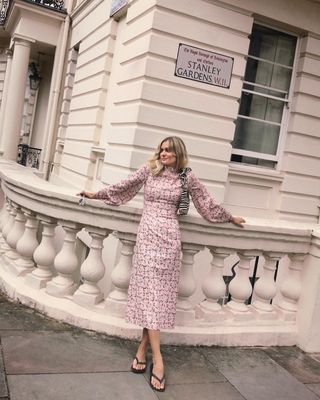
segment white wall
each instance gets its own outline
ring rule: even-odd
[[[127,167],[136,168],[149,157],[160,140],[169,135],[178,135],[184,139],[190,154],[190,165],[216,196],[219,201],[223,200],[231,149],[230,142],[233,138],[234,126],[233,121],[236,117],[241,87],[241,78],[244,72],[245,64],[242,54],[246,54],[249,42],[247,37],[250,32],[252,20],[248,17],[205,2],[199,2],[196,8],[192,2],[179,1],[149,0],[135,2],[129,8],[124,29],[122,49],[119,53],[118,86],[110,116],[110,124],[107,135],[108,142],[106,164],[103,180],[110,182],[124,176],[128,171]],[[191,81],[174,76],[175,62],[180,41],[212,51],[221,53],[235,58],[230,90]]]
[[[63,104],[64,120],[60,120],[60,129],[61,137],[64,137],[64,146],[59,173],[65,181],[81,187],[90,188],[92,183],[95,159],[91,147],[99,145],[101,134],[101,127],[105,106],[113,52],[114,32],[116,24],[113,20],[107,21],[111,2],[97,0],[89,3],[87,8],[82,12],[73,16],[71,41],[69,51],[71,55],[69,59],[70,68],[67,76],[69,80],[66,84],[64,97],[68,104]],[[72,56],[74,47],[79,48],[76,61]],[[68,82],[73,79],[75,80],[71,89]],[[73,70],[76,62],[76,71]]]
[[[289,113],[286,132],[284,138],[279,166],[277,171],[260,168],[245,167],[232,163],[229,173],[225,202],[232,212],[256,217],[276,218],[296,221],[316,223],[319,215],[320,193],[320,159],[319,155],[320,143],[320,113],[319,109],[320,91],[320,63],[319,59],[320,51],[320,40],[315,37],[320,35],[320,3],[279,0],[266,2],[245,0],[238,1],[228,0],[226,2],[254,14],[255,21],[266,23],[273,28],[288,31],[297,35],[298,39],[296,67],[293,72],[292,100],[289,104]]]
[[[281,198],[279,206],[282,219],[299,220],[314,222],[318,221],[320,198],[320,96],[320,40],[308,35],[301,40],[301,48],[299,56],[291,112],[283,157],[283,169],[285,175],[281,190]]]
[[[313,222],[317,222],[320,191],[319,184],[320,158],[318,153],[320,125],[319,100],[319,41],[316,37],[320,32],[318,21],[320,16],[320,3],[306,1],[272,0],[268,2],[245,0],[228,0],[224,2],[196,1],[143,0],[132,1],[125,17],[118,22],[109,19],[110,1],[96,0],[92,2],[85,2],[74,11],[67,77],[59,131],[60,144],[56,159],[62,165],[54,171],[64,182],[89,189],[97,189],[100,175],[103,183],[116,182],[144,163],[160,140],[168,135],[178,135],[185,140],[190,154],[190,165],[219,201],[224,203],[234,213],[248,216]],[[289,111],[288,128],[282,144],[282,152],[278,169],[254,168],[230,162],[231,148],[245,68],[251,29],[254,21],[266,23],[275,28],[293,32],[299,39],[298,59],[293,82],[293,96]],[[179,43],[184,43],[235,58],[231,86],[227,89],[188,80],[173,76]],[[75,46],[79,47],[77,60],[71,55]],[[100,163],[105,149],[103,170]],[[94,147],[103,149],[98,155]]]

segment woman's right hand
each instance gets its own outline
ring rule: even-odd
[[[88,198],[94,198],[96,194],[96,192],[93,192],[85,191],[84,190],[82,191],[76,195],[78,196],[82,196]]]

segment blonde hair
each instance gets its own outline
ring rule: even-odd
[[[169,148],[175,153],[176,157],[176,163],[175,168],[177,172],[183,168],[187,166],[188,161],[188,157],[186,147],[182,139],[173,135],[162,140],[158,146],[154,155],[151,159],[148,160],[148,164],[151,171],[153,175],[158,175],[164,170],[164,165],[160,161],[160,157],[161,147],[165,141],[169,142]]]

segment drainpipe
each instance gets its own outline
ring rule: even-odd
[[[48,110],[50,110],[50,114],[48,119],[45,125],[45,132],[48,132],[46,142],[43,148],[45,149],[45,155],[43,161],[43,170],[42,170],[44,178],[47,180],[49,179],[51,162],[52,162],[52,153],[53,155],[52,146],[54,145],[56,117],[58,113],[58,108],[61,85],[62,76],[64,68],[64,64],[68,39],[69,29],[71,20],[70,16],[75,0],[69,0],[67,7],[67,16],[64,23],[61,41],[59,39],[61,46],[57,48],[58,52],[55,56],[55,60],[57,60],[57,64],[53,71],[53,83],[54,87],[52,95],[50,98],[48,106]]]

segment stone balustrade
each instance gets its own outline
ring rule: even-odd
[[[136,233],[141,213],[141,209],[129,205],[118,207],[107,206],[102,201],[86,200],[86,206],[80,206],[75,195],[76,189],[60,187],[42,180],[28,169],[14,163],[2,161],[0,165],[0,174],[5,201],[0,216],[0,288],[11,297],[40,310],[51,316],[88,329],[92,329],[123,337],[136,338],[140,333],[140,329],[125,322],[124,317]],[[182,265],[177,304],[177,325],[174,331],[163,331],[163,342],[169,343],[236,345],[292,345],[304,343],[308,334],[298,324],[306,320],[306,307],[316,303],[318,292],[314,287],[311,295],[306,281],[312,286],[312,274],[316,269],[319,278],[319,236],[318,227],[272,220],[264,221],[249,220],[243,230],[231,224],[211,224],[196,216],[181,217],[182,243]],[[109,237],[115,236],[122,246],[111,274],[111,291],[105,292],[103,280],[107,266],[104,262]],[[76,246],[84,229],[88,233],[87,257],[80,257]],[[313,348],[320,350],[320,341],[316,338]],[[206,270],[205,275],[199,273],[202,267]],[[314,329],[310,318],[310,330]],[[59,230],[61,238],[56,237]],[[200,256],[201,260],[195,261]]]

